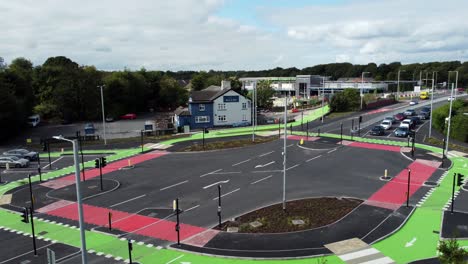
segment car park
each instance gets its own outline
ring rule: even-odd
[[[37,160],[39,156],[39,153],[34,151],[30,151],[25,149],[13,149],[3,153],[4,156],[9,156],[9,157],[13,156],[21,159],[22,158],[32,161]]]
[[[416,111],[413,109],[407,109],[403,114],[408,117],[408,116],[412,116],[416,115]]]
[[[371,135],[380,136],[385,134],[385,130],[382,126],[378,125],[379,126],[375,126],[371,129],[370,133]]]
[[[29,160],[23,158],[19,158],[15,156],[1,156],[0,159],[0,167],[4,167],[6,168],[8,163],[8,165],[9,167],[20,168],[28,167],[29,165]]]
[[[394,131],[394,135],[397,137],[408,137],[408,136],[410,132],[409,128],[407,127],[399,127]]]
[[[137,117],[135,113],[130,113],[120,116],[120,120],[121,119],[129,120],[136,119],[136,117]]]
[[[387,120],[383,120],[381,124],[379,125],[382,127],[386,130],[390,129],[392,126],[392,125],[391,121]]]
[[[394,116],[394,117],[396,121],[401,121],[405,119],[406,117],[403,113],[399,113]]]

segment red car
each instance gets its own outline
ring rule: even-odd
[[[120,119],[136,119],[136,114],[132,113],[130,113],[120,116]]]
[[[292,113],[296,113],[300,111],[296,108],[293,108],[292,111]]]
[[[400,121],[404,120],[406,117],[403,113],[399,113],[394,116],[395,120]]]

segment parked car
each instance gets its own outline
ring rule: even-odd
[[[28,160],[33,161],[38,159],[38,152],[26,150],[27,149],[13,149],[3,153],[4,156],[12,156],[20,158],[20,159],[23,158]]]
[[[393,124],[396,120],[395,117],[389,116],[387,117],[386,117],[383,119],[389,121]]]
[[[430,112],[423,111],[420,111],[419,115],[418,113],[418,117],[422,120],[425,120],[430,118]]]
[[[113,117],[109,116],[105,118],[105,121],[108,122],[114,122],[115,120]]]
[[[409,128],[407,127],[401,127],[397,128],[394,132],[394,135],[397,137],[408,137],[408,136],[410,132]]]
[[[370,133],[371,135],[380,136],[385,134],[385,130],[382,126],[378,125],[379,126],[375,126],[371,129]]]
[[[413,101],[410,101],[409,105],[411,106],[419,104],[417,103],[419,102],[415,100],[411,100]]]
[[[400,123],[400,127],[408,127],[408,129],[413,129],[415,125],[412,119],[405,119]]]
[[[403,113],[406,117],[411,116],[412,116],[416,115],[416,111],[413,109],[408,109]]]
[[[399,113],[394,116],[395,120],[400,121],[404,120],[406,117],[403,113]]]
[[[120,116],[120,119],[131,119],[129,120],[133,119],[136,119],[137,115],[136,117],[136,114],[133,113],[130,113]]]
[[[298,110],[300,109],[294,108],[292,109],[292,113],[296,113],[300,111]]]
[[[415,125],[422,123],[421,122],[421,120],[419,116],[414,116],[410,118],[413,122]]]
[[[0,167],[5,167],[5,169],[7,165],[5,164],[9,164],[9,167],[13,167],[18,168],[23,167],[28,167],[29,165],[29,160],[23,158],[19,158],[15,156],[1,156],[0,159]]]
[[[379,125],[382,127],[386,130],[390,129],[392,126],[392,122],[388,120],[383,120],[381,124]]]

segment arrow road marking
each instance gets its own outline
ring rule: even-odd
[[[275,163],[275,161],[273,161],[266,164],[262,165],[256,165],[255,168],[262,168]]]
[[[413,246],[417,239],[415,238],[414,237],[411,241],[406,243],[405,246],[405,247],[409,247]]]

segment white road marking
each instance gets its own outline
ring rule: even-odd
[[[167,264],[169,264],[183,257],[185,255],[181,255],[177,257],[166,263]]]
[[[109,206],[111,208],[125,203],[141,198],[146,196],[146,194],[143,195],[129,199],[125,201]]]
[[[275,161],[271,161],[271,162],[261,165],[260,163],[260,165],[256,165],[255,168],[262,168],[275,163]]]
[[[195,206],[194,206],[183,211],[183,212],[187,212],[197,208],[201,205],[197,205]]]
[[[289,144],[291,145],[287,145],[287,147],[290,147],[295,145],[293,144]]]
[[[301,164],[298,164],[294,165],[286,169],[287,170],[293,169],[294,168],[300,165]]]
[[[159,190],[161,191],[174,187],[188,182],[188,180],[174,184],[173,185],[162,188]]]
[[[222,183],[224,184],[229,182],[231,180],[227,179],[229,180],[221,181],[217,182],[206,186],[202,188],[205,189],[209,188],[211,187]]]
[[[29,254],[34,252],[34,250],[27,252],[23,254],[19,255],[16,256],[1,262],[0,263],[1,264],[9,262],[13,260]],[[37,250],[38,250],[48,247],[54,243],[50,243],[52,244],[48,244],[44,246],[37,248]]]
[[[355,259],[369,255],[372,255],[380,252],[377,249],[373,248],[369,248],[367,249],[362,250],[355,252],[350,253],[342,255],[341,255],[338,257],[344,261]]]
[[[242,164],[251,160],[252,159],[248,159],[243,161],[242,161],[238,163],[232,165],[232,166],[236,166]]]
[[[270,175],[268,176],[263,178],[251,183],[251,185],[255,184],[262,181],[272,177],[274,175]]]
[[[425,125],[430,122],[425,121],[427,122],[424,122],[421,126],[420,125],[416,131],[417,132]]]
[[[218,172],[216,173],[211,173],[214,175],[218,175],[233,174],[239,174],[243,172]]]
[[[327,153],[331,153],[337,150],[336,148],[334,149],[333,149],[327,152]]]
[[[44,169],[49,166],[64,158],[64,156],[61,157],[53,161],[49,164],[48,164],[45,166],[41,168]]]
[[[200,177],[204,177],[217,172],[221,171],[223,169],[219,169],[217,170],[216,170],[212,172],[201,175]]]
[[[239,188],[236,189],[230,192],[226,193],[220,196],[223,197],[238,191],[241,189]],[[220,197],[216,197],[211,200],[218,200],[219,198]]]
[[[271,151],[260,155],[258,156],[261,157],[262,157],[270,154],[276,151]]]
[[[385,137],[389,138],[392,134],[394,134],[397,129],[395,129],[387,136]]]
[[[306,160],[306,162],[309,162],[322,156],[323,155],[319,155],[310,159]]]

